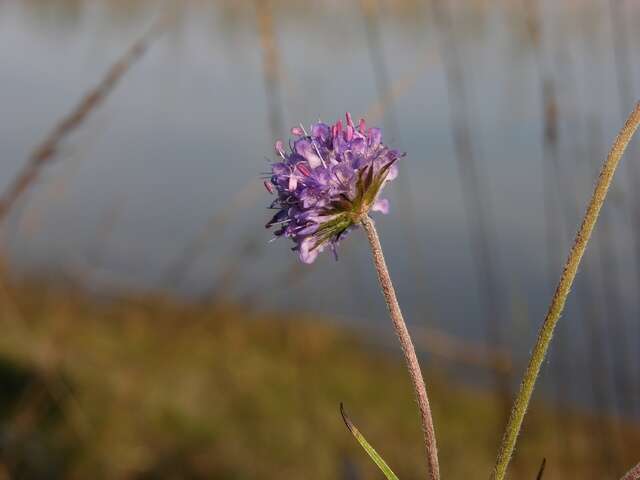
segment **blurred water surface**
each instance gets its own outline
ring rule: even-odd
[[[270,199],[258,178],[273,155],[273,137],[287,138],[289,126],[318,120],[333,121],[347,110],[385,128],[385,141],[406,152],[401,177],[389,187],[393,213],[377,221],[400,297],[410,323],[435,326],[459,337],[509,344],[524,357],[541,320],[600,162],[626,114],[622,104],[640,94],[640,3],[616,1],[617,17],[609,2],[599,0],[545,1],[333,1],[315,2],[187,1],[176,4],[148,1],[6,0],[0,3],[0,188],[6,187],[44,134],[99,80],[110,65],[165,12],[168,25],[99,110],[65,142],[55,161],[20,203],[4,227],[11,261],[18,269],[68,276],[100,289],[162,288],[188,295],[224,295],[260,306],[317,312],[387,329],[387,321],[363,235],[356,233],[343,245],[338,263],[326,254],[312,267],[298,265],[286,242],[269,243],[270,233],[264,230]],[[606,230],[599,228],[566,315],[558,344],[585,391],[590,341],[584,318],[585,295],[599,308],[592,314],[607,336],[606,351],[613,365],[626,361],[634,378],[640,377],[638,282],[633,176],[623,166],[604,216]],[[640,162],[638,141],[624,162]],[[500,339],[487,334],[487,324],[499,330]]]

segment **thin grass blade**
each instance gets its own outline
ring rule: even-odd
[[[536,480],[542,480],[543,475],[545,470],[546,464],[546,458],[543,458],[539,471],[537,475]]]
[[[345,412],[342,402],[340,405],[340,410],[344,421],[348,429],[369,456],[384,474],[388,480],[398,480],[398,478],[384,460],[368,442],[356,427]]]

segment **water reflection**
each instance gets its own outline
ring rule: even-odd
[[[386,128],[392,143],[409,153],[403,169],[404,181],[393,193],[394,214],[379,222],[407,315],[417,324],[427,322],[463,338],[491,338],[526,352],[537,323],[527,320],[541,318],[567,247],[566,242],[592,185],[596,166],[593,151],[601,156],[624,116],[618,101],[619,75],[624,75],[633,97],[640,93],[639,50],[617,48],[630,67],[617,69],[613,49],[618,40],[607,1],[538,2],[534,12],[522,2],[446,1],[291,2],[190,1],[186,2],[25,0],[0,3],[1,186],[6,187],[40,139],[162,13],[170,12],[166,30],[100,109],[63,143],[56,162],[22,201],[8,223],[11,259],[18,268],[65,273],[102,288],[169,288],[196,295],[229,295],[269,306],[315,310],[377,326],[385,325],[368,254],[355,237],[344,246],[340,263],[326,258],[311,269],[298,266],[284,245],[268,245],[269,233],[262,231],[268,194],[259,191],[258,175],[271,151],[274,134],[285,138],[287,125],[337,117],[346,110],[367,113]],[[604,213],[608,231],[595,233],[606,249],[592,249],[575,292],[604,306],[613,275],[624,323],[606,319],[619,316],[601,311],[595,320],[611,339],[602,347],[614,358],[626,331],[638,336],[637,284],[635,265],[637,232],[630,218],[631,179],[621,175],[616,196]],[[573,298],[560,340],[569,371],[583,370],[593,335],[584,329],[585,301]],[[628,1],[624,6],[625,42],[630,47],[640,41],[640,7]],[[544,85],[553,85],[556,124],[553,145],[544,145],[550,99]],[[640,355],[635,341],[629,348],[636,377]],[[550,225],[563,225],[564,234],[549,242]],[[600,262],[604,255],[618,266],[613,272]],[[550,187],[555,192],[551,204],[543,204]],[[593,119],[600,121],[598,138],[593,135]],[[589,390],[586,375],[576,392]],[[555,211],[563,219],[549,222]]]

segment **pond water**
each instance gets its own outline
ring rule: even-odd
[[[316,312],[374,328],[389,329],[363,235],[357,232],[342,245],[339,262],[324,254],[312,267],[299,265],[285,240],[268,244],[271,232],[264,230],[270,198],[258,178],[273,155],[274,137],[287,138],[289,126],[336,119],[348,111],[384,128],[386,142],[407,153],[399,179],[388,187],[392,212],[377,222],[401,302],[412,325],[429,325],[466,340],[485,341],[488,324],[501,331],[489,341],[508,343],[524,358],[542,317],[605,151],[640,93],[640,29],[640,3],[620,1],[615,12],[606,1],[590,0],[522,2],[498,1],[397,1],[252,2],[191,0],[182,2],[50,0],[0,1],[0,188],[6,188],[40,140],[102,77],[108,69],[163,14],[163,31],[149,41],[149,50],[131,66],[104,104],[64,141],[54,161],[14,209],[4,228],[9,255],[15,268],[71,277],[97,289],[163,289],[194,296],[221,294],[263,307]],[[575,372],[587,370],[594,338],[603,336],[586,327],[585,309],[606,336],[602,342],[611,367],[640,378],[637,254],[633,224],[636,177],[623,166],[571,301],[556,345]],[[576,398],[590,384],[586,373],[576,375]],[[624,162],[640,162],[638,141]],[[557,119],[547,138],[544,128]]]

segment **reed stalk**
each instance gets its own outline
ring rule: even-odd
[[[505,348],[507,333],[504,327],[504,304],[501,300],[501,293],[504,298],[508,298],[507,287],[499,278],[498,255],[496,251],[494,213],[486,185],[481,174],[481,152],[475,148],[472,134],[473,112],[473,97],[466,80],[464,51],[460,48],[458,32],[455,27],[455,17],[449,0],[431,0],[434,24],[446,82],[446,91],[448,102],[450,127],[461,190],[463,206],[468,226],[468,232],[477,285],[481,292],[480,296],[484,315],[484,336],[486,345],[496,345],[500,348]],[[508,371],[493,370],[494,389],[499,400],[499,410],[505,421],[508,417],[511,403],[511,379]]]
[[[365,214],[360,220],[368,238],[380,286],[385,299],[396,334],[400,342],[416,397],[420,413],[429,470],[429,480],[439,480],[439,465],[434,427],[430,406],[423,377],[413,343],[404,320],[383,253],[379,238],[373,220]]]
[[[162,14],[153,24],[151,28],[130,47],[109,69],[96,87],[90,90],[72,110],[56,124],[46,138],[32,152],[26,162],[8,186],[5,191],[0,193],[0,224],[3,222],[17,201],[38,179],[44,167],[54,159],[62,141],[83,124],[86,119],[103,103],[134,64],[144,55],[154,38],[165,28],[168,17]]]
[[[379,2],[372,0],[361,0],[360,5],[365,24],[365,30],[368,50],[379,103],[387,101],[383,117],[384,125],[390,136],[396,142],[401,144],[401,133],[394,104],[393,91],[393,84],[390,79],[388,63],[384,52],[381,25],[381,15]],[[416,285],[421,287],[420,295],[421,301],[419,306],[425,317],[436,317],[430,296],[425,269],[426,260],[416,227],[418,218],[415,206],[415,201],[408,172],[401,171],[398,175],[398,188],[399,211],[402,218],[402,227],[406,238],[407,246],[413,257],[410,267]]]
[[[495,466],[490,478],[494,480],[503,480],[505,476],[535,385],[542,364],[552,339],[554,330],[562,312],[578,269],[609,189],[616,169],[630,140],[640,124],[640,102],[638,102],[617,137],[602,168],[582,223],[577,233],[547,314],[540,331],[511,412],[502,441]]]

